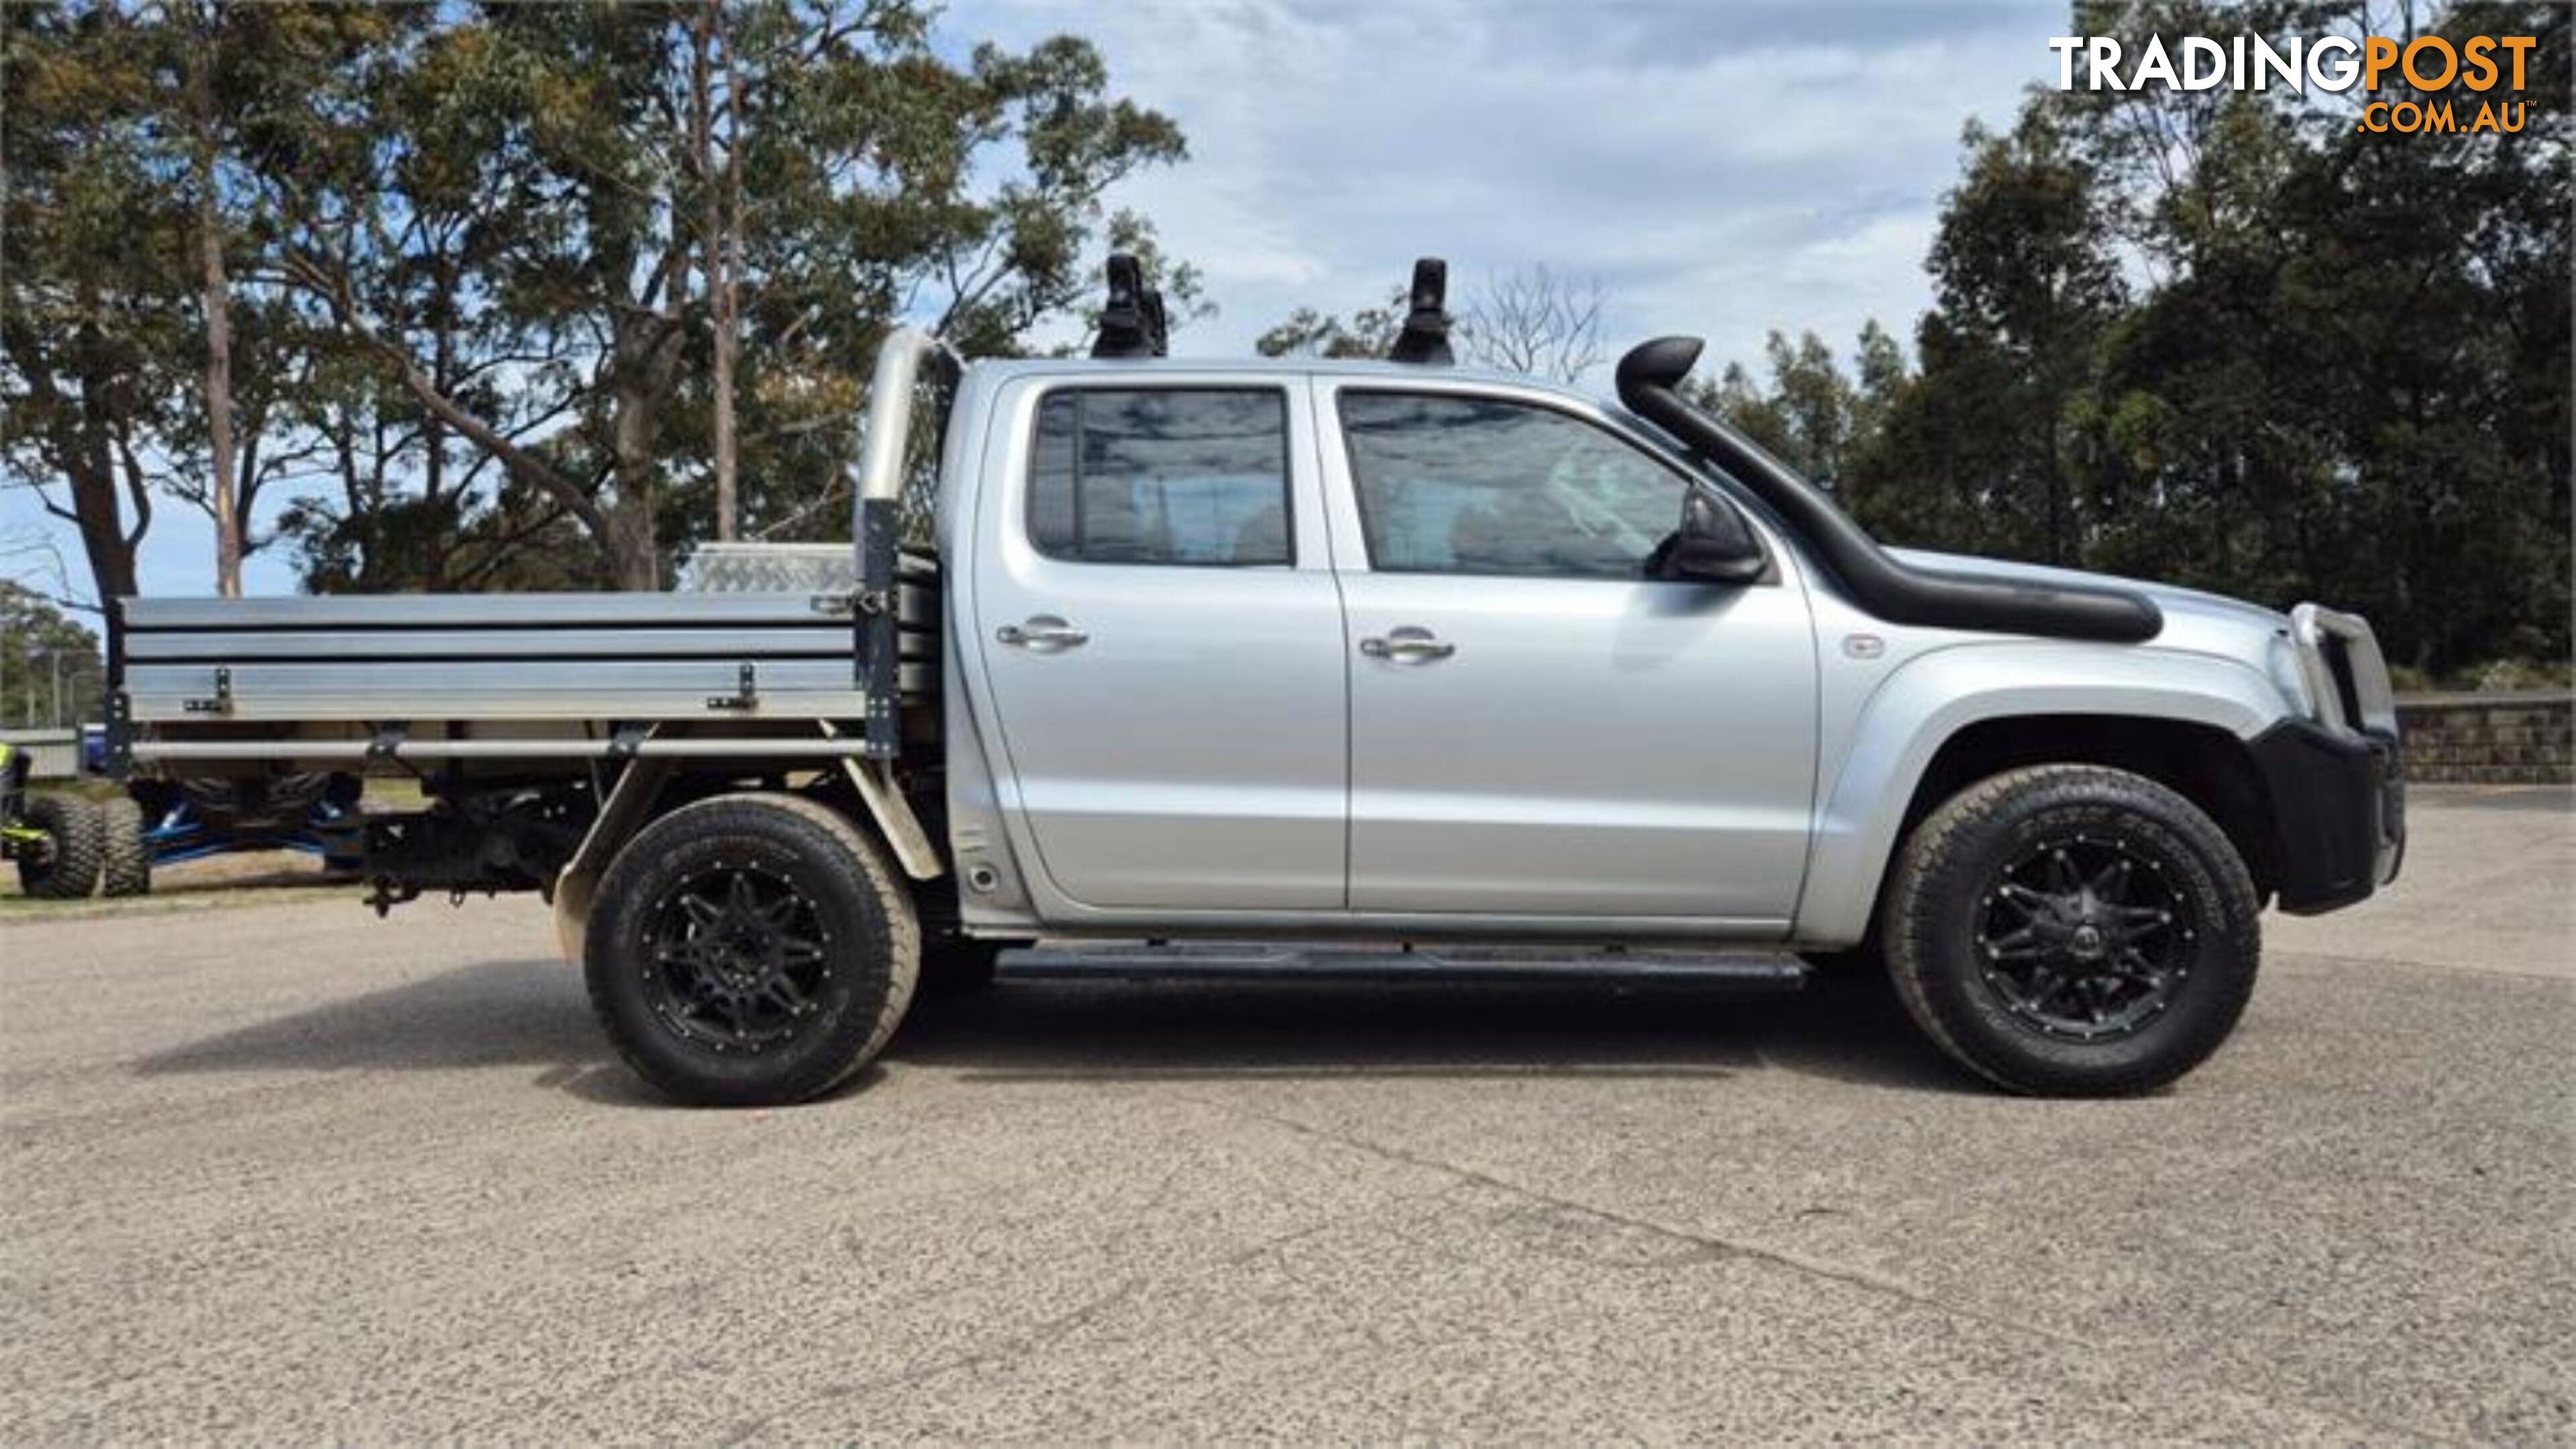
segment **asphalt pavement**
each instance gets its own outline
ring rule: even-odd
[[[347,899],[0,922],[0,1437],[10,1442],[496,1439],[805,1440],[2257,1440],[2570,1442],[2576,1430],[2576,824],[2566,791],[2419,791],[2407,878],[2362,909],[2308,922],[2269,917],[2266,975],[2232,1045],[2168,1093],[2106,1104],[2015,1100],[1980,1088],[1919,1042],[1888,995],[1863,984],[1770,998],[1670,989],[1027,982],[922,1010],[855,1091],[792,1111],[712,1113],[660,1106],[609,1056],[533,902],[410,905],[382,923]]]

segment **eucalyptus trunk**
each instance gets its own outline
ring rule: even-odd
[[[734,276],[739,250],[736,230],[741,223],[738,147],[727,146],[725,166],[716,164],[713,51],[724,45],[727,105],[739,107],[738,81],[720,0],[707,0],[691,32],[691,109],[692,149],[700,195],[701,264],[712,332],[712,446],[716,488],[716,538],[728,542],[737,539],[739,526],[738,448],[736,438],[735,378],[737,355],[737,292]]]
[[[219,597],[233,598],[241,596],[244,541],[238,507],[235,461],[230,292],[216,182],[214,118],[208,71],[212,63],[213,37],[206,34],[189,64],[189,91],[194,126],[193,145],[207,353],[203,386],[212,477],[210,508],[216,532],[216,587]]]

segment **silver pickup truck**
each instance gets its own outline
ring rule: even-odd
[[[1683,399],[1696,339],[1649,340],[1617,365],[1615,404],[1528,379],[1453,369],[1432,268],[1390,361],[1168,359],[1155,298],[1119,263],[1093,357],[965,363],[917,331],[887,338],[873,379],[849,560],[839,585],[654,594],[122,601],[111,626],[111,766],[160,782],[411,771],[429,807],[362,816],[336,848],[388,905],[424,892],[543,891],[617,1049],[654,1086],[692,1103],[776,1103],[828,1091],[881,1050],[921,984],[988,980],[1000,948],[1037,939],[1721,946],[1886,970],[1920,1027],[1962,1065],[2011,1090],[2124,1094],[2171,1082],[2220,1046],[2254,988],[2261,907],[2312,913],[2357,903],[2396,875],[2403,844],[2401,748],[2383,658],[2362,620],[2305,603],[2287,614],[2180,589],[1879,547],[1818,489]]]

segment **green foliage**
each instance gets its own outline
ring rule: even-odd
[[[8,216],[0,235],[0,458],[13,485],[46,487],[45,506],[79,527],[99,596],[133,592],[135,545],[148,525],[158,481],[147,461],[159,455],[185,407],[194,326],[185,281],[186,215],[166,183],[177,162],[150,124],[158,96],[151,52],[129,22],[114,12],[79,17],[53,7],[11,6],[0,12],[1,155],[6,156]]]
[[[45,597],[11,582],[0,581],[0,728],[71,723],[95,718],[103,667],[95,632],[65,615]]]
[[[1599,334],[1605,292],[1597,276],[1567,273],[1538,264],[1501,274],[1489,274],[1467,294],[1452,293],[1443,305],[1451,313],[1450,346],[1460,364],[1489,371],[1545,377],[1561,383],[1578,382],[1604,358]],[[1301,307],[1259,336],[1254,345],[1260,355],[1361,359],[1386,357],[1400,336],[1411,308],[1410,287],[1398,286],[1384,305],[1360,308],[1345,317]]]
[[[2283,605],[2310,597],[2367,613],[2393,656],[2425,678],[2455,677],[2470,659],[2568,657],[2570,606],[2570,14],[2558,6],[2460,5],[2440,16],[2444,34],[2537,34],[2521,134],[2442,136],[2362,133],[2345,98],[2290,94],[2034,93],[2008,133],[1973,127],[1929,257],[1937,305],[1918,322],[1914,374],[1883,333],[1864,339],[1856,381],[1814,340],[1772,339],[1765,382],[1731,368],[1707,398],[1764,446],[1835,485],[1862,522],[1892,541],[2162,578]],[[2344,12],[2315,5],[2080,4],[2071,34],[2310,33]]]
[[[1742,364],[1728,363],[1715,385],[1685,386],[1694,403],[1716,413],[1783,462],[1831,491],[1843,494],[1860,462],[1859,452],[1875,441],[1888,408],[1909,378],[1904,358],[1894,339],[1872,321],[1860,335],[1856,377],[1846,376],[1829,346],[1813,333],[1803,334],[1794,345],[1780,332],[1771,333],[1766,342],[1767,384],[1758,384]]]
[[[1299,308],[1255,339],[1255,350],[1264,357],[1307,356],[1335,359],[1384,358],[1400,332],[1408,307],[1407,289],[1398,286],[1385,305],[1358,309],[1345,318],[1328,314],[1313,308]]]
[[[962,60],[930,44],[931,8],[914,0],[746,0],[377,6],[88,0],[8,9],[7,459],[17,480],[69,491],[104,592],[130,592],[132,537],[155,494],[205,499],[207,301],[195,288],[206,186],[231,282],[232,390],[244,486],[271,482],[295,494],[280,524],[314,589],[655,586],[692,541],[713,534],[717,377],[726,374],[744,535],[804,538],[845,526],[847,509],[818,506],[846,484],[873,347],[898,322],[933,326],[968,355],[1011,354],[1089,300],[1098,252],[1113,243],[1149,252],[1183,320],[1205,311],[1193,270],[1159,254],[1149,222],[1108,202],[1119,181],[1187,154],[1176,123],[1113,92],[1105,59],[1083,38],[1056,35],[1021,50],[979,44]],[[731,308],[714,306],[720,254]],[[736,344],[716,366],[718,325]]]

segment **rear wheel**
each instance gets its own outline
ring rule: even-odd
[[[120,795],[103,803],[100,813],[102,825],[101,894],[112,898],[148,895],[151,888],[151,852],[145,839],[143,811],[134,799]]]
[[[2106,768],[2055,764],[2012,771],[1971,786],[1922,821],[1903,851],[1886,906],[1888,969],[1912,1017],[1953,1058],[1999,1084],[2019,1091],[2060,1095],[2117,1095],[2151,1090],[2179,1078],[2213,1053],[2231,1032],[2250,997],[2259,963],[2258,899],[2246,867],[2221,829],[2191,802],[2149,779]]]
[[[733,794],[684,806],[645,828],[621,851],[600,882],[585,938],[585,976],[595,1012],[625,1060],[652,1085],[683,1103],[761,1106],[798,1101],[823,1093],[851,1077],[880,1051],[911,1003],[919,968],[919,934],[911,900],[876,847],[843,817],[812,801],[782,794]]]
[[[42,846],[17,860],[22,891],[31,898],[64,900],[86,899],[94,892],[100,878],[104,848],[102,820],[96,804],[77,796],[34,797],[25,807],[25,823],[45,836]]]

